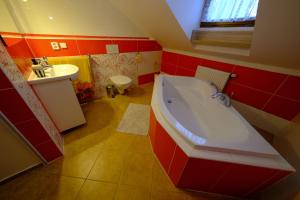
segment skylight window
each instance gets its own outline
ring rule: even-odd
[[[257,12],[258,4],[259,0],[206,0],[203,11],[201,23],[201,26],[229,26],[254,26],[255,21]]]

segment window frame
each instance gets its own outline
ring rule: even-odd
[[[254,27],[255,25],[255,20],[247,20],[245,21],[228,22],[200,22],[200,27]]]

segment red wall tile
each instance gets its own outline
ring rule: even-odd
[[[40,57],[47,56],[51,57],[66,56],[74,56],[79,55],[79,52],[77,47],[76,40],[72,40],[54,39],[25,39],[29,42],[28,43],[32,50],[35,57]],[[67,45],[67,49],[65,49],[53,50],[51,46],[50,42],[65,42]]]
[[[227,171],[231,164],[217,161],[209,160],[202,159],[190,158],[184,170],[184,172],[180,181],[178,185],[181,187],[197,190],[202,191],[210,192],[212,191],[212,187],[217,184],[217,182]]]
[[[80,52],[80,55],[97,54],[105,54],[106,52],[106,46],[107,44],[111,44],[111,41],[109,40],[77,40],[77,44]]]
[[[234,99],[239,101],[241,102],[257,108],[260,109],[262,109],[271,96],[271,94],[269,94],[246,87],[242,85],[236,84],[230,81],[226,87],[225,90],[226,93]]]
[[[33,145],[37,145],[51,139],[38,120],[36,119],[35,118],[18,124],[17,123],[16,127],[29,142]]]
[[[290,98],[297,101],[300,101],[300,77],[292,76],[288,76],[287,80],[284,83],[280,88],[276,95],[279,95],[285,97]]]
[[[232,166],[227,173],[223,176],[221,178],[215,186],[214,186],[212,191],[216,193],[226,194],[228,195],[244,197],[245,196],[251,191],[259,185],[263,184],[267,180],[271,178],[276,172],[276,170],[272,169],[265,168],[245,165],[233,164]]]
[[[31,111],[20,96],[15,89],[8,89],[6,90],[0,90],[0,100],[1,98],[0,104],[0,108],[1,110],[10,121],[14,124],[15,124],[34,118],[34,116]]]
[[[232,79],[233,82],[248,86],[257,89],[262,90],[266,92],[275,92],[286,77],[287,76],[282,74],[271,72],[255,69],[244,67],[238,66],[234,69],[233,73],[237,74],[237,77]]]
[[[159,73],[157,72],[158,73],[151,73],[138,76],[138,84],[141,84],[139,85],[144,84],[154,82],[154,80],[155,74]]]
[[[169,172],[168,173],[170,178],[175,185],[178,185],[180,179],[187,163],[189,159],[187,155],[183,152],[181,148],[177,145],[175,152],[174,157],[170,166]]]
[[[159,123],[157,123],[156,128],[155,138],[155,142],[154,151],[157,157],[164,168],[166,172],[168,172],[175,150],[176,144],[173,140],[163,128]]]
[[[185,68],[177,67],[176,70],[175,75],[183,76],[187,76],[194,77],[196,72],[195,70],[189,70]]]
[[[213,61],[205,59],[202,59],[198,58],[202,61],[200,61],[200,65],[203,66],[209,67],[214,69],[228,72],[232,72],[235,66],[236,65],[224,63],[215,61]]]
[[[4,38],[4,39],[8,46],[6,48],[12,58],[16,58],[20,57],[25,58],[32,58],[33,56],[25,39],[23,38]]]
[[[162,63],[161,66],[161,71],[169,74],[174,75],[176,74],[176,66],[171,64],[166,63]]]
[[[13,87],[12,85],[6,76],[2,71],[1,69],[0,72],[0,89],[14,88]]]
[[[119,51],[120,53],[129,52],[137,52],[138,50],[138,42],[135,40],[114,40],[113,39],[112,44],[116,44],[118,45]]]
[[[164,64],[167,63],[165,64],[170,64],[176,66],[177,66],[178,62],[178,58],[179,56],[178,54],[164,51],[162,53],[162,62],[160,63]]]
[[[178,61],[177,66],[181,67],[183,69],[187,69],[192,71],[196,71],[197,67],[197,66],[201,64],[201,59],[190,56],[182,55],[178,55]]]
[[[300,111],[300,102],[298,102],[284,98],[276,96],[273,96],[264,109],[264,111],[271,113],[275,115],[283,118],[288,120],[292,120]]]
[[[35,147],[38,151],[38,152],[42,154],[44,158],[48,161],[52,161],[61,156],[62,156],[62,154],[56,146],[51,140],[50,140],[46,142],[36,146]]]
[[[138,51],[158,51],[162,50],[162,48],[158,42],[153,40],[138,40]]]

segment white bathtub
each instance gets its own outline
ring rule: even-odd
[[[284,168],[293,169],[268,142],[231,106],[227,107],[210,96],[216,91],[208,82],[196,78],[165,75],[156,76],[151,106],[155,115],[159,122],[173,139],[184,151],[188,156],[195,157],[204,157],[210,159],[244,163],[275,168]]]

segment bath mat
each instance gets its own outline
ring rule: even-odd
[[[118,126],[117,131],[127,133],[142,135],[146,135],[148,134],[149,124],[150,110],[150,106],[148,105],[130,103]]]

